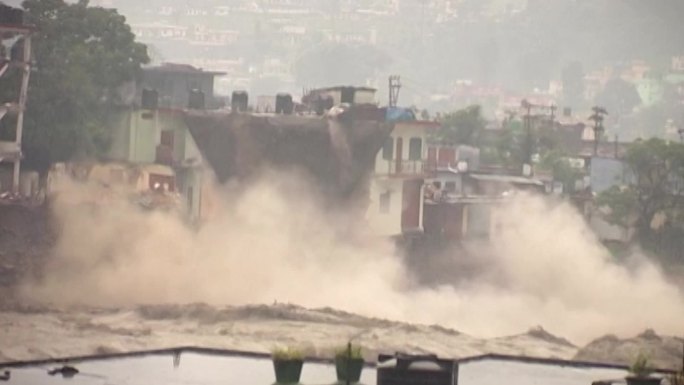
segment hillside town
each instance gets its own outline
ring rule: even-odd
[[[536,9],[545,6],[529,0],[453,1],[425,1],[405,0],[368,2],[364,1],[240,1],[220,2],[204,1],[185,4],[154,1],[142,3],[124,0],[97,0],[91,4],[119,9],[126,17],[138,40],[148,45],[155,62],[179,62],[207,70],[225,73],[216,82],[217,94],[227,96],[235,89],[247,90],[256,95],[287,92],[297,96],[305,88],[323,87],[333,83],[347,83],[353,74],[356,85],[376,87],[385,98],[386,78],[393,73],[402,73],[404,80],[404,103],[432,113],[445,112],[457,106],[480,104],[488,117],[500,121],[525,98],[536,104],[566,107],[582,113],[599,99],[612,113],[607,124],[608,136],[619,135],[624,142],[649,135],[676,139],[684,118],[671,107],[681,104],[684,58],[680,55],[655,58],[651,56],[635,57],[629,60],[594,60],[587,54],[585,66],[577,60],[559,61],[550,57],[539,56],[533,59],[544,66],[543,77],[526,79],[523,69],[496,62],[506,55],[514,57],[520,53],[506,53],[508,48],[492,46],[492,52],[468,60],[492,62],[480,68],[501,67],[498,73],[481,73],[468,67],[461,71],[472,76],[448,77],[444,82],[425,73],[441,63],[403,65],[397,62],[426,52],[401,50],[404,41],[414,45],[431,38],[449,44],[446,35],[458,34],[469,25],[476,31],[489,25],[502,26],[521,23],[525,17],[533,17]],[[360,55],[367,56],[369,66],[359,65]],[[326,56],[333,58],[327,65],[315,61]],[[325,65],[329,66],[330,74],[324,77]],[[394,69],[390,73],[388,62]]]
[[[515,30],[525,37],[547,11],[557,23],[564,9],[581,9],[567,20],[625,9],[576,0],[546,2],[538,0],[352,0],[164,1],[96,0],[75,2],[30,0],[0,5],[0,286],[10,294],[0,302],[0,322],[22,348],[0,346],[0,363],[57,356],[128,354],[135,343],[158,354],[174,354],[174,368],[185,350],[155,351],[167,341],[192,342],[192,332],[172,325],[197,322],[205,347],[193,352],[242,348],[236,356],[260,359],[267,343],[298,342],[317,332],[312,357],[330,354],[326,341],[345,324],[358,335],[374,330],[367,343],[378,362],[432,362],[450,385],[458,385],[458,366],[486,360],[577,369],[573,384],[632,372],[638,379],[676,382],[679,356],[678,318],[683,314],[684,236],[684,51],[666,46],[636,55],[628,50],[588,49],[585,57],[554,53],[544,37],[510,48],[494,29]],[[76,330],[126,335],[129,340],[84,348],[81,335],[65,350],[37,351],[29,334],[19,329],[35,305],[45,334],[53,323],[56,339],[68,346],[61,306],[75,306]],[[581,340],[582,347],[530,324],[528,333],[503,337],[495,334],[527,322],[536,308],[551,324]],[[462,324],[489,336],[473,338],[455,329]],[[604,337],[584,331],[584,320],[603,328]],[[393,348],[410,350],[414,356],[384,354]],[[636,365],[648,366],[656,376],[636,374]],[[455,361],[437,359],[434,353],[460,355]],[[656,363],[644,362],[643,347],[650,349]],[[370,379],[384,385],[379,365]],[[68,360],[50,376],[73,369]],[[471,31],[478,43],[460,45]],[[484,384],[481,372],[466,384]],[[290,334],[283,320],[302,328]],[[140,330],[150,321],[161,329]],[[606,42],[620,40],[606,31]],[[351,360],[352,336],[345,350]],[[603,25],[600,16],[586,25]],[[403,339],[396,343],[388,329]]]

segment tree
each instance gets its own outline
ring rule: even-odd
[[[575,182],[582,177],[583,173],[579,169],[572,167],[566,154],[557,149],[552,149],[545,153],[540,160],[540,168],[550,171],[553,176],[553,180],[562,183],[564,192],[573,192],[575,189]]]
[[[439,140],[450,143],[476,146],[479,144],[482,132],[485,127],[485,121],[482,115],[480,105],[474,105],[443,115],[441,122],[441,126],[436,135]]]
[[[41,171],[45,170],[52,162],[67,160],[78,155],[94,155],[106,150],[110,141],[110,134],[107,129],[107,121],[120,103],[119,89],[121,85],[137,78],[142,64],[149,62],[145,45],[135,42],[135,38],[124,18],[115,11],[98,7],[88,7],[88,0],[80,0],[76,3],[67,3],[63,0],[25,0],[22,5],[25,10],[28,23],[35,25],[37,31],[33,37],[33,57],[36,67],[31,76],[28,95],[23,144],[28,164]]]
[[[632,112],[634,108],[640,105],[642,101],[636,88],[634,85],[620,78],[613,78],[607,82],[603,90],[596,96],[596,103],[599,105],[604,106],[610,111],[618,116],[628,114]]]
[[[638,141],[632,144],[628,150],[625,159],[634,177],[633,183],[627,186],[616,187],[601,193],[597,199],[597,204],[611,208],[609,218],[612,222],[623,225],[630,224],[632,215],[639,239],[644,247],[657,252],[675,254],[679,257],[683,246],[684,230],[684,144],[653,138],[646,141]]]
[[[562,71],[563,95],[563,102],[565,106],[576,109],[580,108],[583,103],[584,97],[584,71],[581,63],[576,61],[564,67]]]

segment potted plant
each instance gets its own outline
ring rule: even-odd
[[[336,350],[335,361],[337,377],[338,381],[343,382],[355,383],[359,382],[364,363],[364,360],[362,354],[361,346],[358,345],[354,346],[351,343]]]
[[[660,385],[662,379],[660,378],[650,376],[653,371],[648,358],[645,354],[639,353],[629,369],[631,375],[626,378],[627,385]]]
[[[294,348],[289,347],[285,348],[278,348],[273,351],[272,356],[276,378],[276,382],[280,384],[298,383],[300,379],[303,363],[303,352]]]

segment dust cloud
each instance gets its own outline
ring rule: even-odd
[[[664,334],[683,334],[684,298],[675,285],[668,284],[659,270],[643,258],[635,257],[628,263],[616,264],[587,228],[579,214],[567,204],[521,194],[501,208],[502,230],[480,253],[487,275],[454,278],[453,284],[425,286],[416,283],[390,241],[370,236],[361,222],[322,209],[302,178],[269,173],[243,189],[223,188],[221,203],[212,219],[199,229],[191,229],[171,213],[144,213],[125,202],[114,202],[105,209],[88,209],[68,203],[86,190],[72,187],[55,202],[54,209],[61,228],[60,239],[50,263],[43,269],[42,278],[25,283],[21,291],[25,299],[67,306],[127,307],[142,304],[203,302],[216,305],[285,302],[311,307],[330,307],[371,316],[446,326],[484,338],[519,333],[538,324],[579,344],[604,334],[632,335],[650,327]]]

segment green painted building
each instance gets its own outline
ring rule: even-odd
[[[111,160],[137,164],[162,164],[170,166],[176,171],[176,190],[183,198],[189,218],[194,221],[200,218],[202,210],[202,192],[203,182],[202,157],[189,132],[185,123],[182,110],[168,109],[146,110],[134,108],[122,111],[113,130],[113,141],[107,158]]]

